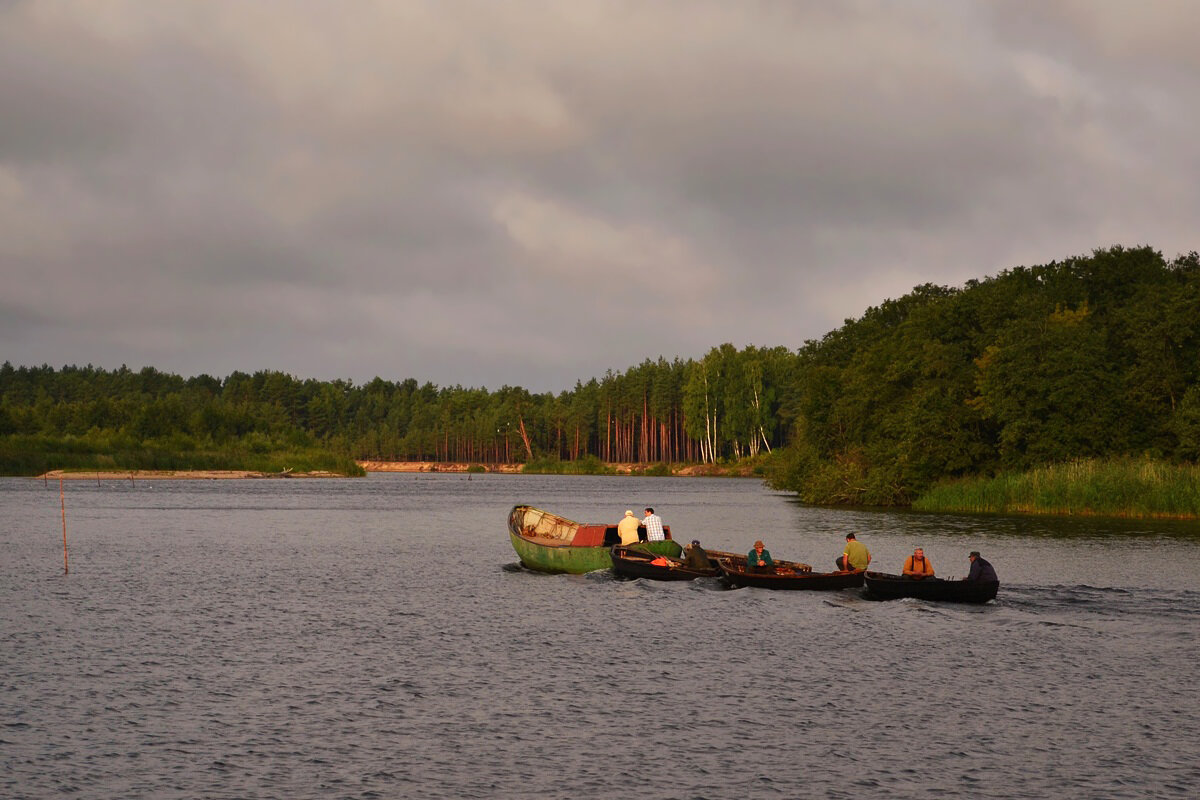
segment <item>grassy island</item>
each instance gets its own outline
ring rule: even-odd
[[[1086,459],[1019,472],[1003,473],[995,476],[956,480],[937,485],[915,501],[912,508],[920,511],[1019,513],[1063,515],[1091,515],[1136,518],[1200,518],[1200,467],[1193,465],[1175,465],[1148,459]]]

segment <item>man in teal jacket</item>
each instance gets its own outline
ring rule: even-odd
[[[751,570],[758,569],[762,570],[769,569],[774,567],[773,559],[761,540],[756,540],[753,548],[748,553],[747,558],[748,566]]]

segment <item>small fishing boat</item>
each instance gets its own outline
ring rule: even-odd
[[[969,603],[985,603],[997,597],[999,583],[961,580],[947,580],[936,578],[913,579],[899,575],[869,571],[865,573],[865,589],[864,596],[870,599],[885,600],[911,598],[934,601]]]
[[[863,586],[863,571],[846,571],[826,573],[814,573],[809,565],[797,562],[775,560],[773,568],[750,568],[744,555],[731,558],[718,558],[717,563],[726,582],[735,588],[750,587],[784,590],[838,590]]]
[[[612,568],[611,548],[620,541],[616,524],[582,524],[548,511],[525,505],[515,505],[509,514],[508,527],[512,544],[523,566],[541,572],[579,574]],[[664,526],[665,540],[647,542],[645,526],[639,526],[638,531],[642,546],[652,553],[673,558],[678,557],[683,549],[672,539],[669,526]]]
[[[612,569],[616,576],[629,579],[643,578],[653,580],[671,581],[692,580],[702,577],[718,577],[721,573],[714,560],[719,557],[730,557],[734,554],[708,550],[705,551],[713,565],[710,569],[699,569],[688,567],[682,559],[665,557],[646,550],[643,543],[636,545],[616,545],[611,549]]]

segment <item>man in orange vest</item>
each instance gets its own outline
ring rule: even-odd
[[[921,579],[933,577],[935,573],[932,564],[925,556],[922,548],[918,547],[914,551],[913,555],[909,556],[904,563],[903,576],[914,579]]]

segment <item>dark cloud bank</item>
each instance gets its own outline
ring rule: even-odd
[[[1042,263],[1114,244],[1151,244],[1169,257],[1192,249],[1200,205],[1197,103],[1200,53],[1189,40],[1198,16],[1189,3],[752,3],[382,3],[129,3],[0,2],[0,357],[18,364],[148,365],[185,375],[278,369],[304,377],[387,378],[554,391],[652,357],[697,357],[721,342],[794,347],[923,282],[957,285],[1016,265]]]

